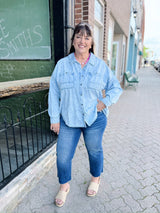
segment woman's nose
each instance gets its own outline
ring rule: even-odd
[[[85,40],[84,37],[81,37],[81,43],[84,43]]]

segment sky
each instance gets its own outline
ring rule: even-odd
[[[148,48],[154,52],[154,56],[158,57],[159,59],[160,55],[160,0],[144,0],[145,4],[145,27],[144,42],[144,46]]]

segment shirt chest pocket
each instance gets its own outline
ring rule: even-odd
[[[59,79],[60,84],[60,88],[63,89],[70,89],[74,87],[74,73],[65,72],[61,74],[60,77],[60,81]]]
[[[65,82],[63,83],[61,83],[60,87],[62,90],[65,89],[72,89],[74,86],[73,82],[67,82],[69,83]]]
[[[89,89],[102,90],[103,88],[103,82],[101,78],[94,78],[96,79],[91,79],[88,83],[88,87]]]

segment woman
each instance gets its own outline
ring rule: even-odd
[[[103,133],[107,124],[108,106],[116,102],[122,92],[122,90],[118,81],[109,69],[103,60],[96,57],[93,53],[93,46],[94,46],[91,28],[87,23],[80,23],[75,28],[72,38],[71,50],[69,55],[58,61],[51,78],[49,94],[49,113],[51,125],[50,127],[54,132],[58,134],[57,149],[57,167],[60,189],[55,199],[55,204],[59,207],[63,206],[70,188],[69,182],[71,179],[71,167],[72,161],[81,133],[83,133],[84,139],[88,154],[90,166],[91,181],[87,190],[87,196],[96,196],[100,182],[100,176],[103,171],[103,156],[102,141]]]

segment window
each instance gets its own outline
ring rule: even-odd
[[[122,58],[121,71],[121,77],[122,77],[124,72],[125,66],[125,43],[123,43],[122,54]]]
[[[23,59],[32,60],[42,59],[46,60],[51,58],[51,52],[50,29],[50,20],[49,5],[49,1],[39,0],[35,1],[29,0],[25,1],[17,0],[12,2],[9,0],[1,2],[0,13],[2,18],[0,18],[0,60],[25,60]]]
[[[118,42],[113,42],[112,53],[112,62],[111,69],[114,75],[118,74],[117,73],[117,66],[118,60],[117,62],[118,58]]]
[[[107,53],[108,51],[107,56],[107,63],[110,68],[111,68],[111,65],[112,61],[111,63],[112,59],[112,44],[113,40],[114,26],[114,21],[111,15],[109,19],[109,23],[108,38],[108,49]]]
[[[111,66],[111,60],[112,46],[113,34],[112,27],[109,27],[108,40],[108,54],[107,59],[108,57],[107,63],[110,68]]]
[[[103,2],[99,0],[95,0],[95,12],[94,10],[95,17],[94,30],[95,46],[95,55],[96,55],[101,58],[103,58],[103,40],[104,24],[104,6]]]
[[[101,3],[97,0],[95,0],[95,14],[96,20],[97,20],[102,23],[103,23],[103,7]]]

